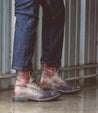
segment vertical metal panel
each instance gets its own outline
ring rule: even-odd
[[[96,0],[96,36],[97,40],[96,45],[96,52],[97,50],[96,55],[96,63],[98,63],[98,1]],[[98,73],[98,68],[97,66],[96,72]]]
[[[85,63],[85,20],[86,16],[85,12],[86,4],[86,0],[81,0],[81,10],[80,14],[81,12],[80,25],[80,65],[84,65]],[[85,70],[81,69],[79,74],[81,75],[79,76],[83,76],[84,75],[84,71]]]
[[[11,45],[11,59],[10,63],[12,66],[12,62],[13,52],[13,43],[14,45],[13,41],[14,43],[14,39],[15,25],[15,21],[16,19],[14,15],[14,8],[15,6],[14,5],[15,1],[14,0],[10,0],[10,9],[11,19],[10,17],[11,23],[11,33],[10,31],[11,35],[10,39]],[[15,70],[10,70],[13,71]],[[10,68],[11,68],[11,67],[10,66]]]
[[[63,44],[63,48],[61,61],[61,67],[64,67],[65,65],[65,46],[66,48],[65,43],[65,27],[64,29],[64,37],[63,42],[64,40]]]
[[[1,36],[2,38],[2,33],[1,35],[2,31],[2,26],[1,25],[2,21],[2,17],[1,19],[2,15],[2,1],[0,0],[0,74],[2,71],[2,44],[1,40],[2,42]]]
[[[91,1],[91,5],[90,12],[91,13],[90,17],[91,21],[90,24],[91,24],[90,29],[90,50],[89,55],[90,57],[89,61],[90,63],[94,63],[95,58],[94,60],[95,53],[94,44],[95,39],[94,34],[94,27],[95,29],[94,24],[94,18],[96,18],[95,15],[95,0],[92,1],[92,0]],[[92,56],[92,54],[93,54],[93,55]]]
[[[65,40],[65,49],[64,47],[65,55],[64,53],[65,61],[64,59],[65,63],[65,66],[69,65],[68,64],[68,38],[69,40],[68,36],[69,37],[68,33],[69,35],[68,29],[69,31],[69,0],[66,0],[66,4],[65,13],[65,38],[64,36]]]
[[[79,9],[78,4],[78,0],[76,0],[76,17],[75,24],[76,28],[75,29],[75,65],[77,65],[77,50],[78,38],[78,15]]]
[[[37,41],[36,45],[35,50],[36,51],[34,55],[35,56],[33,60],[33,68],[38,69],[36,70],[40,70],[41,69],[41,65],[40,60],[42,53],[42,39],[41,41],[42,37],[42,8],[40,5],[39,12],[39,20],[37,30]]]
[[[70,28],[71,30],[71,0],[69,0],[69,5],[68,3],[69,7],[69,25],[68,23],[69,27],[68,31],[69,29],[68,35],[67,39],[68,37],[68,66],[70,66],[70,45],[71,33]]]
[[[98,22],[97,17],[97,0],[95,0],[95,4],[94,13],[95,11],[94,20],[94,51],[95,49],[94,53],[95,51],[94,58],[95,61],[94,61],[96,64],[97,51],[96,53],[97,49],[97,43],[96,45],[97,39],[97,20]]]
[[[66,49],[65,42],[65,26],[64,28],[64,36],[63,43],[64,41],[63,46],[62,54],[61,63],[61,67],[64,67],[65,65],[65,47]],[[64,1],[64,5],[66,9],[66,4],[65,0],[62,1]]]
[[[1,30],[0,31],[1,31],[0,36],[0,40],[1,46],[0,44],[1,48],[0,46],[1,49],[0,54],[1,57],[0,59],[1,71],[0,69],[1,73],[6,73],[10,71],[9,65],[11,64],[9,64],[10,58],[10,48],[11,50],[10,45],[10,0],[2,0],[4,1],[0,1],[1,8],[0,6],[1,10],[0,11],[1,12],[0,19],[1,22],[0,27]]]
[[[80,26],[80,64],[84,64],[85,62],[84,63],[85,51],[85,15],[86,17],[85,13],[85,9],[86,1],[85,0],[81,0],[81,13]]]

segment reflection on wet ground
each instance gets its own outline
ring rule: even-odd
[[[27,102],[21,103],[23,102],[17,102],[19,103],[12,102],[12,97],[13,91],[9,90],[11,91],[4,91],[0,92],[0,113],[98,113],[98,85],[93,85],[89,87],[85,87],[82,92],[78,93],[79,94],[67,95],[63,95],[57,100],[50,102]]]

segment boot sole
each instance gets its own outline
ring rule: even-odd
[[[54,100],[60,96],[62,94],[58,94],[58,95],[48,98],[44,99],[40,99],[32,98],[28,99],[21,97],[13,97],[13,102],[26,102],[31,101],[44,102]]]
[[[71,90],[67,91],[69,90],[66,91],[58,89],[59,92],[63,94],[70,94],[77,93],[81,91],[83,90],[81,89],[77,90],[73,90],[69,91]]]

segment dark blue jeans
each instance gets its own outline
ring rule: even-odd
[[[63,0],[15,0],[15,13],[16,19],[15,30],[14,45],[13,52],[12,69],[23,71],[32,71],[32,56],[33,56],[36,39],[36,30],[38,23],[38,17],[39,9],[39,5],[41,5],[43,9],[43,18],[42,37],[42,55],[41,60],[45,61],[48,66],[52,66],[59,67],[61,64],[61,60],[63,41],[64,24],[65,16],[65,10]]]

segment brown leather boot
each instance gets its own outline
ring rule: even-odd
[[[13,97],[13,101],[26,101],[30,100],[39,101],[45,101],[52,100],[58,97],[59,95],[60,97],[60,93],[56,90],[44,90],[41,88],[36,84],[32,81],[31,77],[31,73],[29,72],[21,71],[17,71],[17,78],[14,90]]]
[[[64,93],[73,93],[81,91],[81,90],[80,86],[76,85],[70,85],[65,82],[67,81],[65,81],[58,75],[57,68],[55,67],[51,67],[47,66],[47,65],[43,60],[42,62],[42,67],[43,65],[42,70],[41,77],[40,78],[39,85],[43,87],[44,88],[57,89],[59,92]]]

